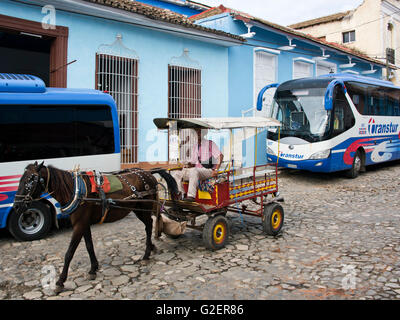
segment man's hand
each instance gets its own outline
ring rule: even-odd
[[[212,177],[217,177],[218,175],[219,170],[222,163],[224,157],[222,153],[219,158],[219,161],[215,168],[213,170]]]

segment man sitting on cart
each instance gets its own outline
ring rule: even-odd
[[[173,176],[177,182],[180,194],[184,195],[183,181],[188,181],[189,183],[187,197],[182,200],[194,202],[197,194],[197,189],[199,182],[217,176],[220,167],[224,157],[215,142],[204,138],[206,130],[199,129],[195,129],[197,136],[197,142],[193,147],[191,151],[190,158],[186,164],[185,162],[183,169],[172,172]]]

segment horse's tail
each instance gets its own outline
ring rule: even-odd
[[[179,191],[178,190],[178,186],[174,178],[164,169],[156,168],[158,169],[154,169],[150,170],[151,174],[158,174],[166,181],[168,188],[168,189],[171,194],[171,198],[174,203]],[[158,202],[158,193],[157,196],[157,201],[156,220],[155,237],[158,238],[161,236],[162,229],[162,225],[160,208]]]

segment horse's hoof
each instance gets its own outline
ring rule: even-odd
[[[88,280],[95,280],[97,276],[97,274],[94,274],[88,273]]]
[[[56,285],[56,288],[54,289],[54,293],[57,295],[63,291],[64,290],[64,286]]]
[[[140,264],[143,265],[148,265],[150,261],[149,258],[145,259],[144,257],[141,261],[140,259]]]

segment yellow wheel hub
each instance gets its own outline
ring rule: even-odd
[[[213,238],[215,243],[218,244],[222,243],[223,242],[226,235],[226,227],[223,223],[219,223],[214,227]]]
[[[281,210],[277,210],[273,212],[271,219],[271,224],[273,229],[278,229],[281,223],[282,219],[282,215],[280,211]]]

